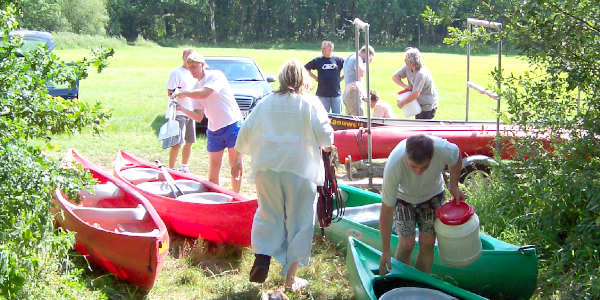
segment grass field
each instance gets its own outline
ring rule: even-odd
[[[73,136],[56,136],[46,148],[45,153],[54,158],[60,158],[68,148],[76,148],[83,156],[108,169],[118,149],[124,149],[144,159],[168,161],[168,150],[162,150],[156,133],[162,123],[167,100],[165,86],[169,70],[181,64],[181,48],[145,47],[125,47],[117,50],[107,69],[99,75],[94,73],[80,83],[80,98],[92,102],[100,101],[108,109],[112,111],[112,117],[101,137],[86,132]],[[154,289],[148,295],[101,272],[95,272],[89,275],[86,289],[78,292],[77,298],[138,298],[145,297],[149,299],[257,299],[262,291],[283,285],[283,278],[277,274],[281,267],[275,262],[267,281],[263,286],[248,283],[247,277],[253,258],[250,249],[230,249],[225,257],[207,255],[203,251],[207,247],[200,242],[195,243],[173,236],[170,255]],[[299,271],[299,276],[309,279],[311,285],[306,292],[289,295],[291,299],[348,299],[352,297],[352,291],[345,277],[344,253],[336,252],[331,245],[315,238],[311,265]],[[424,53],[425,64],[430,68],[440,95],[440,105],[435,119],[465,120],[465,97],[466,55]],[[305,62],[320,54],[319,45],[315,45],[315,50],[271,50],[208,48],[196,48],[204,55],[249,56],[255,58],[266,74],[276,76],[279,66],[293,56]],[[401,89],[390,80],[403,61],[403,52],[377,52],[372,65],[370,74],[371,88],[377,90],[381,98],[395,107],[395,93]],[[484,86],[493,85],[489,74],[498,61],[496,55],[472,56],[471,63],[471,80]],[[496,120],[495,101],[472,92],[469,120]],[[201,135],[192,152],[191,171],[202,177],[207,177],[208,166],[204,139]],[[503,57],[503,68],[510,72],[521,72],[527,67],[526,63],[515,57]],[[88,51],[80,50],[60,50],[56,53],[66,61],[83,57]],[[229,188],[229,169],[225,162],[221,177],[221,184]],[[241,192],[253,198],[255,194],[253,186],[244,181]],[[335,52],[339,56],[346,57],[348,52]],[[248,165],[248,156],[243,161]]]

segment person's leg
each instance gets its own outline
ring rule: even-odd
[[[404,204],[399,199],[394,212],[394,223],[396,231],[398,235],[398,244],[395,255],[396,259],[408,265],[411,265],[411,255],[415,245],[416,214],[414,206],[408,204]]]
[[[299,288],[307,284],[306,280],[300,278],[295,276],[297,267],[308,265],[314,232],[315,205],[317,192],[315,184],[309,180],[287,172],[280,174],[284,196],[285,224],[287,237],[286,261],[283,265],[281,276],[286,275],[286,283],[290,283],[290,289],[294,283]]]
[[[175,167],[180,147],[181,149],[181,145],[177,144],[177,145],[172,146],[169,151],[169,168],[173,169]]]
[[[418,269],[426,273],[430,273],[432,268],[434,253],[434,245],[436,237],[434,228],[435,214],[435,209],[441,206],[444,199],[444,193],[442,192],[426,202],[419,205],[415,208],[417,222],[419,230],[419,249],[417,255],[415,266]]]
[[[267,276],[270,263],[271,256],[281,262],[285,261],[286,236],[284,218],[284,196],[281,187],[279,173],[271,171],[258,171],[255,177],[256,189],[258,200],[258,207],[254,216],[251,235],[251,246],[256,257],[250,273],[250,282],[264,282]]]
[[[189,118],[187,118],[185,125],[185,143],[183,147],[182,154],[182,169],[184,166],[188,166],[190,157],[191,157],[191,153],[192,145],[196,142],[195,127],[195,121]]]
[[[232,147],[233,148],[228,148],[229,163],[231,170],[231,176],[232,190],[237,193],[240,191],[241,186],[243,169],[242,160],[242,155]]]
[[[286,275],[285,289],[290,290],[294,292],[299,290],[307,286],[308,285],[308,281],[302,278],[298,277],[295,276],[297,269],[298,265],[298,261],[295,261],[295,262],[291,264]]]
[[[318,96],[326,111],[329,112],[331,111],[331,99],[330,97],[326,97]]]
[[[415,268],[416,268],[426,273],[430,273],[432,267],[434,255],[434,244],[436,239],[435,235],[421,232],[419,234],[419,247],[416,259]]]
[[[223,154],[224,150],[220,150],[222,151],[214,152],[208,152],[209,156],[209,181],[218,185],[219,183],[220,169],[221,167]]]
[[[341,114],[342,108],[342,99],[341,94],[340,96],[332,97],[331,106],[331,112],[335,114]]]

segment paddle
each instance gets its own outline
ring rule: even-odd
[[[163,175],[167,184],[171,190],[172,193],[174,198],[177,198],[177,193],[178,191],[180,195],[184,195],[184,194],[181,189],[177,186],[174,180],[167,170],[165,166],[161,164],[159,160],[155,160],[156,165],[157,164]]]

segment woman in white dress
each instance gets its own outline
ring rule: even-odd
[[[308,265],[312,243],[317,186],[324,183],[324,170],[321,158],[321,150],[329,151],[333,141],[333,131],[326,111],[317,97],[307,94],[310,90],[311,78],[301,63],[295,57],[284,64],[279,73],[280,88],[255,107],[242,126],[238,135],[235,148],[242,153],[251,155],[252,166],[249,181],[255,181],[259,204],[254,219],[252,231],[252,248],[256,258],[250,274],[250,282],[265,282],[272,256],[283,265],[281,274],[286,277],[286,289],[296,291],[307,285],[307,281],[295,276],[298,266]]]

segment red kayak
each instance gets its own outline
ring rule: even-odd
[[[66,230],[76,233],[74,249],[86,257],[88,261],[105,269],[122,279],[130,282],[146,290],[152,289],[156,278],[161,269],[168,252],[169,238],[166,227],[152,206],[146,198],[123,182],[83,158],[73,150],[70,150],[65,158],[67,163],[79,163],[84,169],[88,170],[98,182],[94,187],[94,192],[81,191],[79,203],[72,202],[60,189],[55,190],[51,210],[54,215],[56,223]]]
[[[457,145],[464,157],[472,155],[483,155],[492,157],[495,145],[496,129],[496,124],[479,123],[471,125],[467,124],[450,126],[444,125],[430,125],[388,126],[372,127],[372,158],[376,159],[388,157],[391,152],[399,142],[413,135],[420,134],[426,134],[443,138]],[[339,162],[343,164],[348,155],[354,161],[368,158],[367,153],[368,137],[366,129],[349,129],[347,130],[339,130],[334,132],[334,144],[337,149]],[[526,134],[503,124],[500,128],[500,135],[504,137],[520,137]],[[508,159],[512,158],[514,151],[509,143],[504,143],[500,151],[502,158]]]
[[[170,229],[180,234],[191,237],[242,246],[249,246],[251,241],[251,231],[254,215],[258,205],[257,200],[250,200],[241,195],[225,189],[208,181],[196,177],[192,175],[170,170],[166,171],[177,189],[173,190],[169,180],[165,179],[159,166],[139,159],[123,151],[119,151],[114,162],[114,174],[147,197],[163,220]]]

